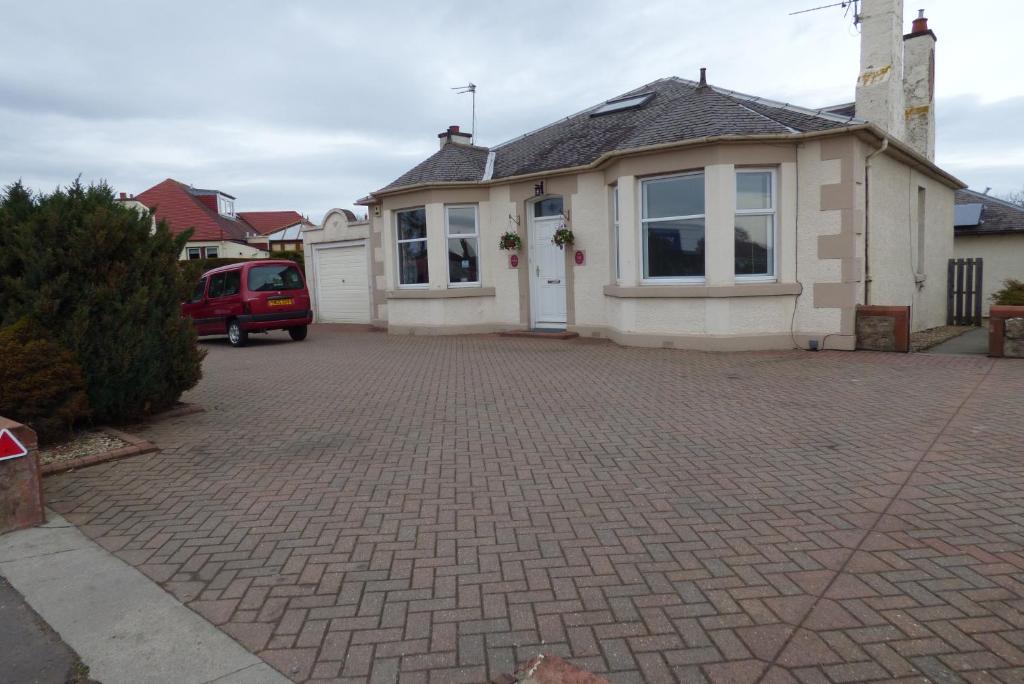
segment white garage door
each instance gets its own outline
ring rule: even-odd
[[[318,322],[337,323],[370,323],[369,287],[365,244],[316,249],[317,296],[318,304],[317,318]]]

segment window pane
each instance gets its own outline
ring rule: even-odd
[[[397,212],[398,236],[398,240],[426,238],[426,217],[425,210],[421,208],[419,209]]]
[[[644,183],[644,218],[656,218],[704,214],[704,174],[691,175],[646,181]]]
[[[703,218],[683,221],[665,221],[645,224],[644,232],[645,278],[676,277],[703,277],[705,272],[704,255],[705,242]]]
[[[238,294],[240,290],[240,270],[235,270],[226,273],[223,295],[224,293],[225,296]]]
[[[218,258],[219,253],[217,247],[206,247],[206,258],[211,259]]]
[[[470,283],[479,282],[478,238],[474,237],[458,237],[448,239],[449,277],[450,283]]]
[[[194,302],[193,303],[201,301],[204,295],[206,286],[206,279],[202,278],[196,285],[192,294],[190,302]]]
[[[735,240],[735,275],[773,275],[773,257],[771,251],[771,237],[773,229],[773,218],[769,215],[740,215],[736,217]]]
[[[540,201],[534,204],[534,217],[538,217],[560,216],[563,212],[563,199],[560,197],[552,197]]]
[[[429,280],[428,275],[427,252],[426,241],[417,241],[398,244],[399,252],[399,272],[400,284],[406,285],[417,284],[427,284]]]
[[[218,274],[211,277],[209,289],[209,297],[214,298],[222,296],[224,287],[224,282],[225,278],[224,274]]]
[[[450,235],[471,235],[476,233],[476,212],[474,207],[450,207],[447,209],[448,215],[448,229]]]
[[[248,272],[248,289],[253,292],[283,290],[291,290],[302,289],[303,282],[298,270],[295,266],[279,265],[263,265],[252,267]]]
[[[199,247],[189,247],[187,250],[187,255],[188,259],[192,260],[201,258],[201,253]]]
[[[771,172],[744,172],[737,174],[737,208],[741,210],[750,209],[771,209]]]

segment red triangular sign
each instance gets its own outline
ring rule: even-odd
[[[0,430],[0,461],[22,457],[26,455],[28,451],[13,434],[6,428]]]

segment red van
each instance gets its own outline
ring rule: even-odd
[[[294,341],[305,340],[312,317],[310,298],[301,270],[294,261],[268,259],[233,264],[216,268],[204,273],[197,283],[189,300],[182,304],[182,316],[191,318],[199,336],[227,334],[232,346],[239,347],[246,345],[249,332],[276,330],[287,330]]]

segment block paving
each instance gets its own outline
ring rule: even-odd
[[[826,352],[699,353],[621,347],[593,340],[560,341],[496,337],[404,337],[318,325],[302,344],[275,333],[241,350],[211,340],[202,383],[185,397],[207,412],[153,423],[136,431],[163,451],[47,478],[48,503],[92,537],[296,682],[485,682],[544,651],[617,682],[851,682],[872,681],[1023,682],[1024,670],[1024,361],[947,355]]]

